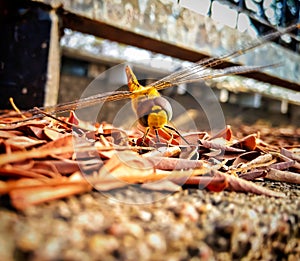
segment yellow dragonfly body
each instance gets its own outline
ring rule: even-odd
[[[170,128],[167,124],[171,120],[172,116],[172,108],[170,104],[167,99],[163,98],[157,90],[153,86],[145,87],[140,84],[129,66],[126,66],[126,73],[128,81],[128,86],[129,90],[132,94],[131,101],[132,99],[132,107],[138,118],[139,123],[143,126],[147,128],[145,135],[147,135],[148,131],[152,128],[157,134],[157,129]]]

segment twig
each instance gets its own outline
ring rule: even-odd
[[[11,104],[13,108],[23,119],[27,119],[27,118],[19,109],[15,104],[13,98],[11,97],[10,96],[9,101]]]

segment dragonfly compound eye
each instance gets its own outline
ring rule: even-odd
[[[165,125],[171,120],[172,116],[172,109],[170,103],[164,98],[160,96],[156,97],[154,97],[142,99],[138,101],[136,113],[139,119],[140,125],[141,123],[144,127],[161,128]]]

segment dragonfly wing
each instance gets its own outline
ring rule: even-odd
[[[280,65],[280,63],[276,64],[275,64],[256,66],[234,66],[223,69],[209,69],[207,68],[203,69],[200,67],[198,71],[194,70],[192,74],[189,72],[185,74],[182,74],[180,78],[173,79],[169,79],[169,81],[160,83],[156,86],[154,85],[153,87],[159,90],[165,89],[171,87],[169,86],[174,86],[185,83],[189,83],[216,78],[229,75],[240,74],[251,72],[273,67]]]

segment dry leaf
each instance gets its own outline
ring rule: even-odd
[[[44,128],[46,127],[42,126],[44,127],[36,126],[28,126],[28,128],[32,133],[33,134],[39,139],[45,139],[47,138],[44,133]]]
[[[68,118],[47,117],[43,120],[28,120],[14,124],[9,123],[23,119],[18,115],[1,119],[0,130],[1,151],[0,160],[0,194],[8,193],[14,206],[19,209],[23,209],[28,206],[88,191],[93,187],[102,191],[107,191],[142,182],[141,188],[155,190],[176,191],[180,190],[182,185],[208,189],[215,192],[227,189],[235,191],[248,192],[269,196],[282,197],[283,193],[273,191],[246,180],[252,180],[264,177],[282,182],[288,182],[299,184],[300,174],[292,171],[300,171],[300,145],[281,138],[291,135],[295,141],[295,133],[290,134],[281,129],[273,129],[273,136],[277,135],[275,140],[267,131],[271,129],[256,129],[240,126],[237,137],[234,137],[230,126],[211,137],[207,132],[192,132],[182,134],[190,144],[182,140],[176,132],[159,129],[159,143],[153,129],[142,144],[144,133],[136,129],[129,131],[123,130],[106,123],[93,124],[79,120],[73,111]],[[71,136],[71,126],[81,135]],[[88,174],[84,179],[79,170]],[[238,177],[227,173],[239,174]],[[279,153],[279,144],[283,147]],[[258,140],[255,131],[260,135]],[[153,147],[147,148],[146,143]],[[134,146],[139,143],[142,147]],[[281,171],[286,168],[290,171]]]
[[[0,138],[8,139],[11,138],[22,135],[22,132],[17,131],[13,130],[9,131],[0,130]]]
[[[201,140],[200,143],[203,147],[210,149],[219,149],[228,152],[241,153],[246,152],[244,151],[246,150],[233,147],[227,145],[227,141],[226,140],[222,138],[218,138],[210,141],[205,140]]]
[[[281,148],[281,153],[286,156],[293,160],[295,160],[299,162],[300,164],[300,148],[298,148],[298,150],[294,147],[292,148]]]
[[[193,185],[197,185],[199,187],[198,188],[202,189],[206,188],[211,191],[218,192],[222,191],[228,187],[228,183],[226,178],[221,176],[190,176],[185,179],[181,178],[172,178],[171,180],[176,183],[179,184]]]
[[[87,183],[63,183],[59,185],[44,185],[36,187],[15,189],[10,192],[9,194],[11,198],[12,204],[15,208],[19,209],[23,209],[29,206],[34,205],[53,200],[89,191],[91,190],[91,186]]]
[[[252,160],[253,160],[258,157],[258,156],[262,154],[261,153],[257,151],[248,151],[250,152],[246,152],[240,155],[238,155],[234,161],[233,160],[232,166],[236,167],[238,164],[243,163],[247,163]]]
[[[88,180],[93,186],[96,190],[101,191],[108,191],[121,188],[128,186],[128,183],[113,177],[101,178],[98,177],[94,178],[94,177],[90,179],[88,177]]]
[[[141,187],[141,188],[149,190],[160,191],[176,192],[182,190],[181,186],[177,185],[173,182],[169,180],[163,179],[164,180],[160,180],[152,182],[147,182],[142,184]]]
[[[178,156],[181,152],[181,150],[179,146],[166,147],[164,146],[165,147],[160,147],[156,149],[149,152],[143,154],[143,157],[171,157]]]
[[[248,181],[235,176],[226,174],[227,173],[218,172],[218,175],[224,176],[227,179],[228,183],[228,189],[233,191],[240,192],[248,192],[260,195],[263,195],[277,197],[285,197],[285,194],[284,194],[280,192],[273,191],[264,187],[258,185],[253,182]]]
[[[152,157],[147,159],[151,162],[152,162],[156,169],[169,170],[192,169],[201,168],[202,168],[203,164],[203,161],[197,160],[192,160],[177,158],[156,157],[155,157]]]
[[[46,148],[41,149],[41,148],[36,149],[32,149],[28,151],[20,151],[14,152],[10,154],[9,155],[5,154],[0,155],[0,166],[5,164],[17,162],[35,158],[35,159],[39,159],[47,157],[47,156],[59,154],[73,153],[73,147],[63,147],[61,148],[57,148],[53,149],[49,148],[44,149]]]
[[[9,145],[13,148],[21,149],[25,149],[37,146],[38,145],[44,144],[47,142],[43,140],[38,140],[31,138],[23,136],[17,136],[6,140],[5,143]]]
[[[183,136],[189,143],[194,145],[199,143],[197,142],[200,140],[207,140],[209,138],[209,134],[206,132],[191,132],[183,134]],[[184,141],[180,138],[180,145],[186,145],[186,142]]]
[[[252,170],[248,172],[239,174],[240,179],[241,178],[249,181],[264,177],[267,175],[267,171],[265,170],[259,170],[253,169],[255,170]]]
[[[65,135],[61,133],[56,130],[51,129],[47,127],[46,126],[43,130],[44,135],[49,139],[53,141],[53,140],[57,140],[63,138]]]
[[[225,129],[222,130],[216,134],[212,137],[209,139],[212,140],[218,138],[222,138],[228,141],[230,141],[232,138],[233,134],[230,126],[228,124]]]
[[[276,181],[287,182],[296,184],[300,184],[300,174],[295,173],[288,171],[283,171],[276,169],[270,168],[266,176],[267,179],[275,180]]]
[[[78,169],[79,171],[78,161],[64,159],[62,160],[50,160],[36,161],[34,167],[37,168],[41,166],[42,167],[48,169],[46,168],[51,168],[51,169],[55,168],[56,169],[58,173],[63,174],[61,175],[70,174],[76,172]]]
[[[104,165],[99,172],[99,177],[104,178],[112,176],[120,180],[124,180],[130,183],[134,183],[138,182],[144,178],[154,173],[154,167],[152,163],[148,160],[142,157],[137,154],[132,152],[125,151],[123,152],[115,153]]]
[[[29,178],[44,179],[48,177],[44,175],[30,170],[21,169],[16,167],[8,166],[0,168],[0,177],[2,177],[6,179],[25,178]]]
[[[60,148],[69,147],[73,147],[73,135],[69,134],[66,134],[62,136],[62,137],[47,143],[39,148],[41,150],[55,149]]]
[[[251,151],[256,149],[257,145],[257,136],[256,134],[252,134],[243,138],[237,142],[233,144],[233,146],[238,148]]]

